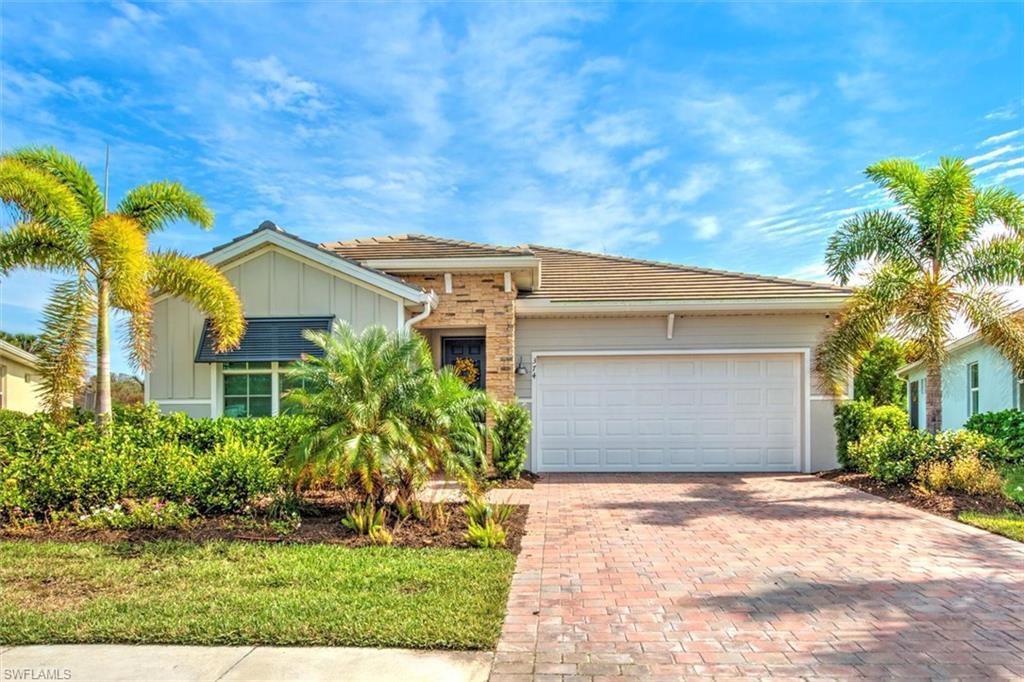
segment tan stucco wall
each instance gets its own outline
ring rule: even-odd
[[[3,379],[4,385],[4,408],[29,413],[35,412],[43,409],[41,397],[36,393],[39,386],[39,374],[38,370],[26,364],[20,359],[0,352],[0,364],[5,370]]]
[[[825,314],[810,314],[722,315],[676,316],[672,340],[667,338],[667,317],[663,315],[640,317],[518,318],[515,351],[529,367],[533,353],[546,351],[653,350],[810,349],[810,366],[814,364],[814,349],[830,321]],[[820,392],[816,378],[812,376],[809,387],[810,399],[809,411],[811,470],[833,469],[836,465],[832,410],[835,402]],[[532,378],[528,375],[516,377],[516,396],[522,400],[531,400]]]
[[[272,316],[308,316],[333,315],[340,320],[348,320],[358,331],[375,323],[396,330],[405,317],[401,304],[393,295],[384,293],[356,281],[331,272],[322,266],[274,247],[265,247],[222,268],[226,276],[236,288],[242,301],[244,314],[249,317]],[[151,371],[147,378],[150,400],[195,401],[163,405],[163,410],[184,411],[194,416],[210,416],[211,372],[209,364],[193,362],[204,320],[203,316],[187,302],[174,298],[167,298],[155,303],[153,314],[155,343]]]

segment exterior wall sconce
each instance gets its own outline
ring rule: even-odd
[[[522,355],[517,356],[517,364],[515,370],[516,375],[524,376],[528,374],[527,368],[525,366],[523,362]]]

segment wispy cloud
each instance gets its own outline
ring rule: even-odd
[[[1003,133],[994,135],[993,135],[984,139],[983,141],[978,144],[978,147],[990,146],[994,144],[998,144],[1014,138],[1024,133],[1024,128],[1020,128]]]
[[[1020,100],[1017,100],[995,109],[985,114],[984,118],[987,120],[996,120],[1001,121],[1008,120],[1012,120],[1018,117],[1021,106]]]
[[[695,229],[695,238],[699,240],[709,240],[715,237],[720,233],[721,229],[718,219],[714,216],[702,216],[690,220]]]
[[[686,204],[694,203],[715,188],[721,177],[721,172],[716,166],[708,164],[701,164],[691,169],[684,179],[675,187],[666,192],[666,197],[671,201]]]
[[[1005,145],[989,152],[968,158],[965,162],[969,165],[974,165],[978,163],[990,160],[1014,152],[1024,149],[1024,145]]]
[[[1001,183],[1016,177],[1024,177],[1024,168],[1016,168],[1001,173],[995,176],[994,181],[997,183]]]
[[[975,175],[979,176],[993,171],[1002,168],[1024,164],[1024,157],[1018,157],[991,163],[978,167],[974,169]]]

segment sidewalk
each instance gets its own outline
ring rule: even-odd
[[[490,652],[453,652],[392,649],[315,647],[301,648],[237,646],[227,647],[132,645],[51,645],[6,647],[0,644],[0,681],[134,682],[145,680],[154,682],[275,681],[283,680],[320,682],[342,680],[356,682],[397,681],[486,682],[494,655]]]

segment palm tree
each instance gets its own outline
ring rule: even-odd
[[[305,357],[289,373],[288,382],[298,387],[287,394],[288,403],[314,418],[322,428],[306,437],[290,452],[288,460],[294,471],[320,476],[327,475],[362,489],[379,507],[393,491],[398,499],[410,502],[417,488],[429,474],[440,470],[459,475],[479,465],[483,456],[483,436],[474,417],[489,404],[484,392],[470,388],[449,369],[435,374],[429,346],[418,334],[389,333],[384,327],[371,326],[358,335],[346,322],[338,322],[330,333],[307,330],[306,337],[323,350],[323,357]]]
[[[926,366],[927,429],[933,433],[941,429],[942,366],[954,319],[960,314],[1009,359],[1017,372],[1024,375],[1024,320],[1013,314],[999,287],[1024,282],[1024,200],[1004,187],[976,188],[971,170],[962,159],[941,158],[938,166],[925,170],[909,159],[886,160],[869,167],[865,175],[885,189],[897,208],[864,212],[846,221],[829,239],[826,261],[830,275],[842,284],[848,283],[862,261],[870,261],[866,284],[857,288],[818,349],[816,365],[827,388],[839,393],[857,356],[868,349],[878,334],[887,330],[915,346]],[[998,236],[982,238],[982,227],[1000,223],[1006,228]]]
[[[51,147],[28,147],[0,156],[0,200],[15,210],[17,221],[0,235],[0,275],[20,267],[38,268],[66,276],[56,285],[45,309],[41,339],[41,384],[49,411],[60,415],[82,382],[89,348],[95,346],[97,383],[97,421],[103,426],[111,417],[109,316],[111,308],[128,313],[126,340],[131,361],[137,368],[148,369],[151,350],[151,310],[154,293],[168,293],[188,300],[209,316],[218,351],[236,347],[245,329],[238,295],[223,274],[203,261],[171,251],[149,252],[148,236],[176,220],[184,220],[209,230],[214,217],[201,198],[173,181],[141,185],[127,192],[113,212],[108,211],[107,199],[87,169],[71,157]]]

